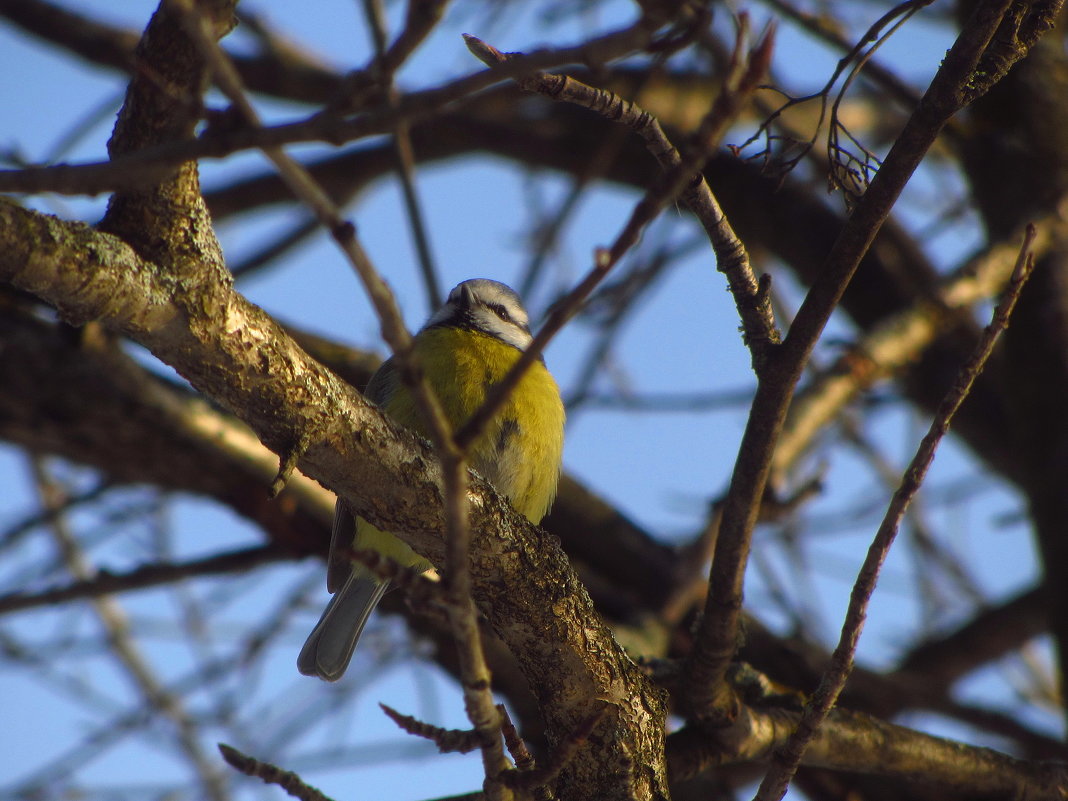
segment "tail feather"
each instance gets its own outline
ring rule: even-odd
[[[297,661],[299,671],[304,675],[317,676],[327,681],[337,681],[345,672],[360,636],[370,614],[388,587],[388,583],[360,569],[354,569],[339,590],[335,593],[301,651]]]

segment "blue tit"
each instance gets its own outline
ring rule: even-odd
[[[452,428],[459,429],[480,406],[491,386],[500,381],[532,341],[527,314],[518,295],[506,285],[489,279],[472,279],[455,286],[446,302],[414,337],[413,351]],[[561,464],[565,415],[559,389],[541,359],[530,369],[469,451],[469,463],[535,525],[546,514],[555,497]],[[340,498],[335,506],[326,583],[333,596],[297,658],[300,672],[336,682],[346,669],[368,617],[389,584],[346,556],[353,549],[373,549],[402,565],[430,569],[431,565],[400,539],[353,516]],[[399,424],[421,434],[426,432],[414,401],[390,358],[378,370],[368,384],[366,396]]]

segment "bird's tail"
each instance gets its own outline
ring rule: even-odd
[[[327,681],[337,681],[345,672],[368,617],[388,587],[388,582],[379,579],[367,571],[356,567],[328,604],[316,626],[309,636],[298,657],[297,663],[299,671],[304,675],[317,676]]]

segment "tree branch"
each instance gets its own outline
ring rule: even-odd
[[[959,794],[970,799],[1017,799],[1060,801],[1068,794],[1068,773],[1063,764],[1019,760],[986,748],[965,745],[878,720],[867,715],[839,709],[832,712],[805,754],[804,765],[904,779],[938,787],[941,792]],[[716,766],[751,760],[765,762],[783,745],[797,725],[801,714],[790,709],[746,707],[728,733],[721,737],[691,725],[669,736],[669,769],[675,782]]]
[[[533,51],[508,62],[434,88],[405,94],[393,106],[364,113],[350,120],[332,115],[318,114],[297,122],[267,127],[243,127],[225,131],[209,129],[197,139],[156,145],[109,161],[74,166],[34,167],[18,170],[0,170],[0,192],[86,194],[90,195],[148,187],[167,180],[181,164],[207,158],[222,158],[243,150],[274,148],[301,142],[322,141],[337,145],[374,135],[391,133],[399,123],[410,123],[425,118],[494,84],[539,70],[574,63],[602,64],[646,47],[652,42],[657,25],[643,18],[633,25],[590,40],[574,47]]]
[[[308,443],[300,469],[335,490],[355,512],[381,528],[393,531],[437,565],[444,564],[439,469],[429,447],[396,427],[339,378],[308,357],[273,320],[226,285],[206,280],[193,287],[172,282],[114,237],[0,202],[0,277],[56,305],[74,323],[95,319],[141,342],[203,392],[239,415],[273,451],[284,451],[296,437]],[[638,795],[657,798],[666,792],[661,764],[664,708],[660,693],[637,671],[600,620],[558,545],[510,509],[480,478],[469,476],[473,590],[480,607],[520,660],[521,667],[537,689],[551,738],[564,738],[589,716],[593,705],[609,700],[615,725],[605,727],[606,735],[569,766],[568,777],[575,785],[639,787]],[[643,697],[640,710],[622,699]],[[619,770],[623,760],[635,770]]]
[[[149,564],[124,573],[115,573],[98,569],[89,577],[66,586],[36,593],[18,592],[0,596],[0,615],[31,608],[55,605],[77,599],[92,598],[172,583],[186,578],[246,571],[264,564],[293,558],[292,552],[275,544],[268,544],[217,554],[206,558],[171,564]]]
[[[963,106],[975,69],[1000,24],[1011,0],[988,0],[980,5],[947,55],[919,107],[912,116],[838,238],[827,259],[825,269],[812,286],[775,360],[776,362],[759,383],[724,507],[724,516],[711,572],[710,589],[695,646],[688,659],[687,704],[691,714],[711,722],[728,722],[736,712],[736,703],[722,681],[736,648],[745,571],[752,535],[778,438],[795,385],[827,321],[907,181],[947,120]]]
[[[756,797],[760,801],[776,801],[783,796],[807,746],[836,701],[852,669],[856,648],[867,614],[867,608],[876,585],[879,573],[893,543],[905,512],[919,488],[934,458],[937,447],[949,429],[951,421],[989,357],[999,337],[1007,326],[1014,307],[1034,265],[1031,249],[1035,236],[1035,228],[1029,227],[1020,250],[1011,281],[971,359],[963,366],[935,416],[928,431],[903,475],[901,484],[892,497],[885,516],[869,548],[852,592],[839,642],[834,651],[830,665],[808,703],[797,730],[773,761],[773,766],[762,782]]]

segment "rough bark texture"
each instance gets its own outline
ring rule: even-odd
[[[168,157],[145,170],[153,183],[98,167],[87,185],[115,187],[105,219],[95,227],[0,203],[0,393],[0,437],[33,453],[51,453],[98,469],[112,483],[146,483],[214,498],[260,525],[271,542],[300,556],[325,551],[331,500],[318,481],[375,524],[396,531],[439,566],[443,560],[440,470],[430,447],[389,423],[358,394],[375,361],[283,326],[236,292],[211,222],[293,199],[275,175],[253,176],[202,196],[196,161],[176,162],[182,147],[223,155],[246,143],[273,141],[259,131],[216,125],[197,138],[209,76],[175,6],[164,5],[139,38],[36,2],[0,1],[0,15],[94,62],[130,71],[132,78],[108,150],[113,159]],[[976,102],[946,135],[939,158],[960,159],[988,233],[988,251],[1009,248],[1024,222],[1043,220],[1043,252],[1004,349],[975,388],[954,429],[983,463],[1025,493],[1045,566],[1044,586],[986,610],[937,642],[919,644],[892,672],[857,671],[842,700],[864,712],[835,711],[813,741],[799,781],[813,798],[1064,798],[1068,785],[1063,764],[1064,746],[1006,714],[957,702],[954,682],[1049,630],[1061,651],[1061,675],[1068,666],[1068,546],[1066,542],[1068,453],[1068,238],[1057,215],[1068,184],[1068,66],[1061,40],[1041,37],[1059,7],[1052,3],[1005,2],[997,32],[959,91],[922,108],[916,119],[948,117],[960,103]],[[708,587],[704,564],[717,543],[718,517],[686,549],[667,548],[576,481],[566,478],[546,531],[531,527],[475,477],[471,484],[472,577],[494,680],[542,764],[560,769],[551,783],[560,799],[725,797],[783,744],[828,658],[819,648],[769,634],[754,620],[726,648],[763,673],[738,665],[709,694],[724,701],[718,728],[686,720],[691,692],[678,666],[695,649],[696,618]],[[506,85],[469,98],[458,88],[392,101],[376,67],[344,77],[284,49],[235,60],[248,88],[304,102],[348,102],[352,116],[325,114],[268,136],[336,139],[386,131],[410,136],[415,159],[428,164],[478,152],[571,177],[645,189],[657,179],[656,161],[611,123],[576,108],[533,101]],[[917,238],[890,220],[870,245],[840,303],[861,332],[878,334],[902,313],[928,314],[932,335],[895,357],[894,371],[911,402],[932,409],[980,333],[970,313],[943,305],[941,279]],[[728,152],[713,156],[703,171],[735,229],[758,256],[775,257],[805,285],[826,281],[826,258],[845,225],[858,244],[874,230],[833,209],[804,177],[770,175]],[[618,92],[657,112],[677,143],[695,129],[721,85],[701,74],[631,65],[615,71],[594,63],[577,77]],[[394,145],[374,142],[309,165],[311,174],[340,203],[394,171]],[[1022,759],[931,737],[881,720],[910,709],[933,710],[1011,740]],[[689,8],[647,2],[642,23],[628,33],[657,53],[687,45],[706,22]],[[190,382],[198,395],[153,377],[123,351],[121,337],[140,343]],[[434,639],[436,661],[457,674],[455,652],[438,618],[415,614],[412,627]],[[0,174],[4,187],[81,180],[73,169]],[[301,469],[275,503],[265,495],[278,463],[257,441]],[[854,398],[873,382],[868,353],[843,358],[834,371],[856,375]],[[231,2],[204,2],[198,7],[221,37],[233,26]],[[791,502],[769,494],[743,511],[770,521]],[[620,642],[665,659],[635,666]],[[57,309],[64,323],[43,319],[37,298]],[[990,2],[963,35],[990,19]],[[668,738],[669,712],[683,722]]]
[[[188,379],[197,389],[238,414],[267,446],[280,453],[301,448],[300,468],[347,499],[355,511],[383,528],[412,533],[410,544],[437,564],[443,562],[441,505],[438,467],[429,447],[393,426],[343,381],[306,355],[275,321],[235,293],[229,283],[213,286],[203,277],[192,300],[166,292],[170,281],[112,236],[25,211],[6,203],[0,205],[3,256],[0,271],[4,280],[53,304],[74,324],[96,321],[134,338]],[[501,503],[480,481],[469,515],[474,532],[472,568],[476,601],[514,654],[539,698],[550,744],[564,741],[604,704],[611,710],[593,734],[586,757],[574,760],[562,777],[564,797],[589,798],[600,792],[652,799],[668,797],[663,761],[665,706],[662,697],[613,640],[557,545]]]

